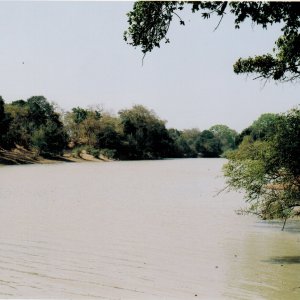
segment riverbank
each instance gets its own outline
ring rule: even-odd
[[[102,155],[98,158],[95,157],[89,154],[84,150],[79,153],[76,157],[70,152],[66,152],[66,153],[60,156],[50,157],[44,157],[33,151],[30,151],[22,147],[17,145],[13,150],[7,150],[0,148],[0,165],[9,165],[32,164],[50,164],[62,162],[87,162],[85,161],[94,162],[107,162],[112,160]]]

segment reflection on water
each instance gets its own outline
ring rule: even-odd
[[[275,263],[278,264],[300,264],[300,256],[282,256],[280,257],[271,257],[267,262]]]
[[[0,213],[0,298],[59,298],[140,299],[255,299],[300,299],[300,252],[299,221],[287,221],[285,231],[281,231],[282,221],[262,222],[253,217],[236,215],[234,211],[244,205],[241,194],[227,193],[216,194],[225,185],[220,171],[224,160],[218,159],[188,159],[159,161],[67,164],[2,167],[0,171],[1,188],[0,193],[1,208]]]

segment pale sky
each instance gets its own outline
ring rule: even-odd
[[[174,19],[169,35],[171,42],[147,55],[142,66],[142,52],[126,44],[123,40],[123,33],[127,26],[126,13],[132,8],[133,2],[70,2],[50,1],[40,2],[0,2],[0,93],[6,102],[21,99],[26,99],[34,95],[43,95],[50,101],[56,102],[62,109],[67,110],[77,106],[101,105],[106,109],[116,113],[121,109],[130,107],[135,104],[141,104],[155,111],[160,118],[168,121],[167,126],[179,129],[198,127],[201,131],[215,124],[225,124],[239,132],[248,126],[264,112],[284,112],[300,103],[300,84],[278,84],[262,82],[233,73],[232,66],[236,59],[255,54],[261,54],[272,49],[280,31],[278,26],[265,30],[247,23],[242,25],[240,30],[235,30],[231,16],[225,17],[218,29],[214,31],[219,19],[203,20],[199,13],[191,14],[188,6],[183,14],[187,26],[178,26],[178,20]]]

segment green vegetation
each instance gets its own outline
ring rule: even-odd
[[[55,110],[54,106],[47,101],[43,96],[30,97],[27,101],[19,100],[4,105],[4,116],[2,116],[2,121],[5,125],[1,129],[1,147],[8,149],[15,147],[15,145],[20,145],[27,149],[33,149],[42,155],[46,156],[51,155],[61,155],[67,144],[67,135],[59,114]]]
[[[240,190],[244,190],[246,200],[249,204],[249,207],[242,211],[244,213],[252,213],[257,215],[264,219],[282,218],[286,219],[299,214],[299,210],[295,209],[300,205],[300,109],[293,109],[287,113],[278,115],[270,114],[264,114],[247,129],[243,131],[240,137],[241,142],[237,150],[233,151],[228,155],[229,161],[224,167],[224,173],[228,184],[231,189]]]
[[[122,110],[119,112],[120,120],[123,130],[123,139],[121,155],[129,159],[147,159],[171,157],[171,155],[173,145],[172,141],[165,126],[165,122],[159,119],[153,111],[150,111],[141,105],[137,105],[130,109]]]
[[[299,213],[296,209],[300,204],[300,111],[295,109],[285,114],[280,115],[270,114],[264,114],[249,127],[244,129],[240,135],[223,125],[217,125],[200,133],[190,141],[186,139],[181,140],[182,135],[178,135],[176,146],[179,151],[189,147],[191,154],[200,153],[206,157],[222,155],[228,157],[229,161],[224,167],[224,172],[229,188],[237,190],[244,190],[249,207],[241,212],[256,214],[264,219],[281,218],[286,219]],[[214,15],[219,17],[218,27],[226,13],[233,14],[235,27],[239,28],[241,24],[247,20],[265,29],[276,23],[281,26],[282,35],[278,37],[272,52],[247,58],[239,58],[233,66],[234,72],[238,74],[256,74],[257,78],[272,79],[276,81],[292,81],[300,78],[300,53],[299,49],[300,39],[300,3],[294,2],[179,2],[172,1],[150,2],[139,1],[134,3],[133,10],[127,14],[129,26],[123,37],[127,43],[135,47],[140,47],[144,54],[152,51],[155,47],[159,47],[162,40],[169,43],[167,36],[173,17],[178,18],[180,25],[185,25],[184,21],[180,16],[180,11],[190,5],[192,12],[201,12],[201,16],[206,20]],[[172,136],[176,137],[177,131],[172,131]]]
[[[6,105],[0,96],[0,149],[12,149],[20,147],[45,157],[54,157],[69,152],[75,157],[80,157],[83,152],[98,158],[103,157],[114,159],[124,159],[128,160],[197,157],[217,157],[224,156],[228,157],[228,162],[224,167],[224,172],[229,188],[237,190],[244,190],[246,199],[249,203],[249,207],[242,212],[247,213],[253,213],[265,219],[280,218],[287,218],[297,214],[296,207],[300,206],[300,110],[294,109],[285,114],[263,114],[247,128],[239,134],[225,125],[215,125],[207,130],[189,129],[181,131],[173,128],[167,130],[166,122],[160,119],[154,112],[141,105],[136,105],[129,109],[123,109],[115,116],[97,108],[86,109],[78,107],[63,114],[57,112],[54,105],[49,103],[44,96],[35,96],[25,100],[18,100]]]
[[[225,125],[215,125],[208,129],[201,131],[195,128],[181,131],[173,128],[167,130],[166,122],[160,119],[154,112],[141,105],[136,105],[129,109],[122,109],[117,116],[108,113],[99,108],[74,108],[69,112],[61,114],[56,111],[54,105],[48,102],[44,96],[35,96],[25,100],[18,100],[8,104],[0,97],[0,149],[12,149],[27,150],[45,157],[54,157],[69,152],[75,157],[81,157],[82,153],[89,154],[97,158],[101,157],[130,160],[195,157],[217,157],[224,156],[228,157],[228,162],[224,167],[224,173],[229,187],[238,190],[244,190],[246,199],[249,203],[249,207],[242,212],[256,214],[264,219],[281,218],[287,218],[297,214],[296,207],[300,205],[300,110],[294,109],[285,114],[263,114],[247,128],[239,134]]]
[[[67,152],[77,158],[84,152],[97,158],[101,157],[130,160],[172,158],[195,157],[218,157],[227,151],[235,148],[236,132],[223,125],[215,125],[209,130],[201,131],[197,129],[179,130],[166,128],[166,121],[160,119],[154,112],[141,105],[136,105],[129,109],[123,109],[115,116],[98,108],[83,108],[77,107],[63,114],[57,112],[54,105],[48,102],[44,96],[34,96],[25,101],[20,99],[6,105],[0,97],[0,148],[10,150],[20,146],[39,155],[49,157],[59,156]]]
[[[144,1],[134,2],[133,10],[128,13],[128,19],[129,27],[124,34],[124,38],[127,43],[135,47],[140,46],[144,54],[150,52],[156,47],[160,47],[161,41],[170,42],[167,36],[168,31],[173,18],[178,19],[180,25],[185,25],[185,21],[180,16],[180,12],[186,6],[190,6],[193,12],[201,12],[201,16],[205,19],[208,19],[215,14],[219,19],[218,27],[223,17],[227,14],[232,14],[234,17],[234,26],[238,29],[243,22],[250,20],[253,24],[261,26],[264,29],[276,23],[280,24],[281,28],[282,34],[276,41],[272,52],[247,58],[239,58],[233,66],[234,72],[238,74],[245,73],[252,73],[257,74],[257,78],[271,79],[281,81],[286,81],[300,78],[300,54],[299,50],[300,38],[299,28],[300,26],[300,2],[223,2],[219,1],[213,2],[157,1],[159,2]]]

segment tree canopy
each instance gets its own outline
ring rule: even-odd
[[[227,14],[232,14],[234,17],[234,26],[238,29],[245,20],[249,19],[252,23],[266,28],[276,23],[280,24],[282,33],[275,42],[274,48],[269,53],[259,54],[253,57],[243,58],[238,58],[233,67],[234,72],[238,74],[246,73],[256,74],[258,78],[272,79],[278,81],[291,81],[300,78],[300,35],[299,31],[300,25],[300,2],[222,2],[218,1],[214,2],[164,1],[153,2],[147,1],[134,2],[133,10],[128,13],[128,19],[129,27],[124,33],[124,38],[127,43],[135,47],[140,46],[143,53],[145,54],[152,51],[156,47],[160,47],[161,42],[169,43],[170,41],[167,36],[169,28],[173,18],[177,18],[181,25],[185,25],[185,21],[180,16],[180,11],[187,6],[191,7],[192,12],[200,12],[203,19],[207,19],[214,15],[218,17],[221,23],[222,18]]]
[[[209,130],[214,133],[215,136],[220,140],[221,150],[224,153],[229,150],[235,149],[236,147],[236,139],[238,135],[238,133],[234,130],[225,125],[222,125],[218,124],[220,125],[215,125],[210,128]]]
[[[212,131],[208,130],[204,130],[200,135],[198,139],[197,138],[196,147],[197,150],[202,156],[207,157],[218,157],[222,154],[220,139],[216,137],[214,133]]]
[[[2,147],[11,148],[16,145],[20,145],[28,149],[30,148],[35,150],[44,155],[52,155],[61,154],[66,147],[67,137],[64,127],[59,115],[55,110],[54,105],[48,102],[46,98],[42,96],[33,96],[25,101],[23,100],[18,100],[4,106],[5,116],[5,125],[1,140]]]
[[[251,136],[252,140],[262,139],[260,140],[265,140],[269,138],[273,135],[276,130],[276,127],[278,123],[279,115],[272,113],[266,113],[264,114],[263,114],[248,127],[243,130],[236,138],[236,144],[239,145],[242,141],[245,136]]]
[[[228,147],[232,149],[226,138],[233,130],[224,125],[217,125],[213,128],[222,128],[227,130],[201,131],[197,129],[191,129],[179,130],[166,128],[166,122],[158,117],[155,112],[141,105],[135,105],[131,108],[120,110],[118,115],[114,115],[98,107],[91,107],[87,108],[75,107],[70,111],[62,113],[55,110],[55,106],[42,96],[34,96],[26,100],[17,100],[6,104],[0,95],[0,149],[12,150],[19,145],[25,149],[44,156],[54,156],[66,154],[78,157],[84,152],[98,158],[102,155],[108,158],[129,160],[170,158],[213,157],[219,157]]]
[[[146,159],[168,157],[170,156],[172,141],[165,126],[165,122],[157,117],[155,113],[140,105],[136,105],[131,109],[126,109],[119,112],[121,123],[123,127],[124,136],[126,136],[123,144],[125,148],[124,150],[129,158],[134,159],[139,158]]]
[[[245,135],[237,150],[229,154],[229,161],[224,167],[224,171],[229,187],[237,190],[244,189],[246,199],[251,205],[243,212],[248,212],[256,214],[264,219],[283,218],[287,218],[299,213],[294,209],[300,205],[300,109],[294,109],[285,114],[277,115],[275,119],[272,115],[273,123],[272,128],[273,130],[266,135],[257,136]],[[264,115],[254,123],[256,125],[264,119],[271,116]]]

